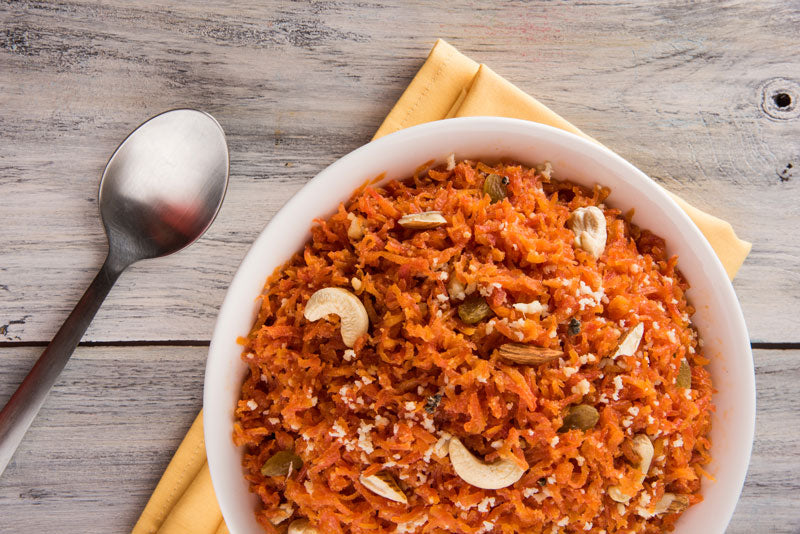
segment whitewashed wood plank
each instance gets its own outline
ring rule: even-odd
[[[800,224],[800,176],[786,165],[800,166],[800,120],[771,118],[762,109],[761,87],[771,79],[786,78],[787,91],[797,90],[800,44],[792,33],[800,14],[798,3],[729,1],[697,4],[600,2],[555,6],[545,2],[512,2],[496,7],[485,2],[453,2],[445,19],[436,2],[314,3],[260,3],[194,2],[168,6],[155,2],[39,2],[23,0],[0,6],[4,34],[0,52],[0,226],[3,230],[0,270],[0,340],[44,341],[51,337],[101,263],[105,245],[95,203],[98,178],[108,154],[133,126],[154,113],[182,104],[212,111],[228,132],[232,157],[232,187],[220,216],[206,239],[175,257],[137,266],[125,274],[86,336],[91,340],[208,340],[223,292],[248,245],[276,210],[310,177],[340,156],[366,142],[421,63],[434,39],[441,36],[535,95],[688,200],[732,222],[741,236],[756,244],[735,283],[754,342],[800,342],[792,317],[800,291],[800,246],[791,231]]]
[[[91,534],[127,533],[134,523],[171,456],[200,407],[205,347],[81,347],[69,364],[5,474],[0,479],[0,532],[49,532]],[[757,368],[758,408],[756,439],[747,480],[728,534],[766,533],[797,534],[800,514],[796,496],[800,493],[800,458],[796,445],[800,440],[800,416],[793,406],[800,393],[800,351],[758,350],[754,353]],[[0,403],[5,402],[38,353],[38,348],[6,349],[0,358]]]
[[[129,532],[183,436],[199,410],[202,402],[202,376],[206,349],[202,347],[122,347],[118,348],[81,348],[73,357],[0,481],[0,532],[29,532],[42,529],[62,533],[125,533]],[[39,353],[37,348],[7,350],[1,357],[0,403],[4,403]]]
[[[795,409],[797,395],[800,395],[800,351],[756,350],[754,356],[756,366],[757,400],[756,432],[751,461],[745,485],[734,516],[727,531],[731,534],[772,533],[797,534],[800,523],[800,510],[797,497],[800,493],[800,455],[796,447],[800,440],[800,413]]]

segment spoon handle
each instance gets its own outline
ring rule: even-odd
[[[0,413],[0,476],[5,469],[27,430],[36,416],[51,388],[55,383],[102,303],[123,270],[110,260],[109,256],[97,275],[55,336]]]

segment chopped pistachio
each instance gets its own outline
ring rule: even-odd
[[[562,426],[558,432],[563,432],[574,429],[583,430],[587,430],[592,428],[597,424],[599,417],[599,413],[593,406],[583,404],[571,406],[566,416],[564,417]]]
[[[568,335],[574,336],[580,333],[581,329],[581,322],[574,317],[570,319],[568,327]]]
[[[424,408],[428,414],[433,414],[438,407],[441,401],[442,397],[441,392],[427,398]]]
[[[291,472],[295,472],[301,468],[303,464],[302,459],[292,451],[287,450],[283,450],[272,455],[263,465],[260,472],[264,476],[286,476]]]
[[[462,321],[468,324],[475,324],[493,315],[493,312],[484,298],[479,295],[474,295],[467,298],[462,304],[458,306],[458,314]]]
[[[500,201],[507,197],[507,185],[509,182],[509,178],[495,174],[489,174],[484,181],[482,189],[483,193],[490,196],[492,203]]]

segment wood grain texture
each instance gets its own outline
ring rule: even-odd
[[[800,19],[800,4],[777,1],[586,3],[509,2],[497,8],[485,2],[455,2],[446,15],[435,2],[183,3],[166,6],[160,2],[48,2],[21,0],[0,4],[0,108],[0,226],[3,230],[0,269],[0,340],[44,341],[51,337],[102,261],[105,245],[96,205],[97,182],[106,159],[129,130],[149,116],[174,106],[195,106],[215,114],[228,134],[231,151],[231,187],[221,214],[205,239],[175,257],[135,266],[122,279],[86,336],[91,340],[207,340],[229,279],[250,243],[276,210],[307,180],[331,162],[367,141],[423,60],[435,38],[441,36],[533,94],[690,202],[732,222],[741,236],[754,242],[754,249],[735,282],[754,342],[800,342],[799,329],[792,328],[800,286],[800,248],[792,230],[800,225],[797,197],[800,192],[800,119],[787,110],[785,120],[765,113],[761,89],[769,80],[786,79],[777,85],[796,92],[800,67],[800,44],[794,32]]]
[[[203,371],[207,349],[203,347],[100,347],[79,349],[73,357],[11,462],[0,480],[0,533],[45,531],[69,534],[129,533],[174,452],[201,407]],[[0,357],[3,373],[0,383],[0,403],[5,403],[42,349],[36,348],[7,349]]]
[[[800,340],[796,317],[800,290],[799,197],[800,191],[800,4],[781,0],[544,2],[433,1],[180,2],[142,0],[64,1],[7,0],[0,2],[0,339],[0,404],[6,401],[42,349],[23,345],[50,339],[102,262],[106,247],[96,203],[98,180],[108,156],[133,127],[158,112],[182,105],[210,111],[225,128],[231,151],[231,184],[218,220],[199,243],[170,258],[138,264],[124,274],[84,339],[142,346],[80,347],[0,483],[0,532],[127,533],[200,406],[205,347],[228,283],[251,242],[280,206],[311,177],[339,157],[367,142],[423,61],[435,39],[442,37],[532,94],[691,203],[729,221],[755,248],[734,282],[754,342],[795,349]],[[757,350],[758,411],[756,443],[747,482],[728,533],[800,534],[800,454],[800,419],[793,405],[800,394],[800,350]],[[158,345],[167,340],[197,341],[196,346]],[[780,107],[774,97],[783,92],[793,104]]]
[[[69,534],[109,534],[128,533],[200,406],[202,389],[202,373],[206,352],[206,347],[82,347],[76,353],[0,482],[0,532],[55,532]],[[800,351],[756,350],[755,355],[759,413],[753,455],[745,487],[727,534],[771,533],[776,534],[799,534],[800,512],[796,498],[800,491],[800,457],[795,450],[800,437],[800,414],[792,405],[800,395]],[[6,400],[38,354],[38,348],[19,348],[5,351],[0,358],[5,377],[0,386],[0,403]]]

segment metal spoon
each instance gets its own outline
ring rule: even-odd
[[[199,238],[212,223],[221,205],[228,184],[229,156],[223,129],[210,115],[196,110],[180,109],[163,113],[142,124],[121,143],[106,165],[99,187],[99,206],[109,245],[108,255],[100,271],[29,373],[0,413],[0,475],[3,471],[103,301],[122,272],[130,265],[139,260],[169,255],[187,246]]]

